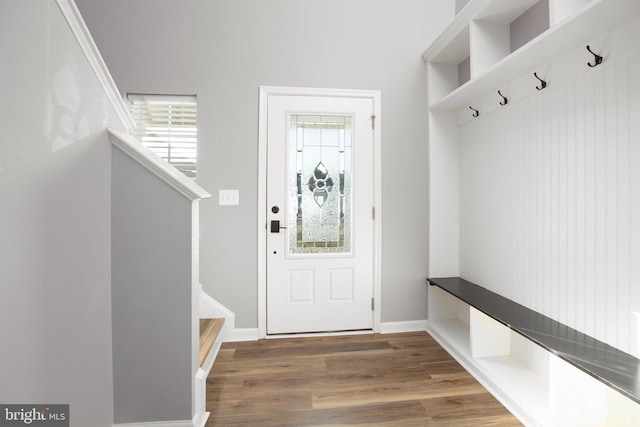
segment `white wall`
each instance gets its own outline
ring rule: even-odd
[[[383,322],[425,319],[426,315],[427,233],[427,164],[426,93],[422,52],[453,16],[455,2],[436,0],[352,0],[348,1],[250,0],[183,1],[159,0],[76,0],[121,92],[197,94],[199,106],[199,147],[198,183],[215,196],[201,203],[201,280],[205,290],[236,313],[236,326],[243,328],[257,327],[257,221],[258,89],[260,85],[327,87],[382,90],[383,185],[382,266]],[[240,205],[236,207],[216,206],[218,189],[240,189]]]
[[[495,110],[461,126],[460,185],[460,275],[466,278],[636,356],[640,356],[640,165],[640,85],[640,53],[636,44],[640,33],[640,21],[636,19],[630,23],[592,40],[592,45],[605,56],[605,62],[592,70],[585,63],[594,59],[581,45],[550,64],[540,64],[550,85],[541,92],[531,89],[528,95],[503,108],[496,105]]]
[[[113,422],[110,268],[110,148],[105,126],[120,127],[116,115],[54,0],[5,0],[0,3],[0,154],[0,335],[0,403],[70,403],[71,426],[111,426]]]

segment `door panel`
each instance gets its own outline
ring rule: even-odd
[[[267,230],[267,334],[371,329],[373,325],[371,302],[373,294],[373,224],[372,211],[374,198],[372,113],[373,101],[368,98],[302,96],[285,95],[268,97],[267,149],[267,219],[270,225]]]

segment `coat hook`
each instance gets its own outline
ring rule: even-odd
[[[475,112],[471,115],[474,117],[478,117],[479,115],[479,111],[475,109],[470,106],[469,107],[470,109],[474,111]]]
[[[502,95],[500,90],[498,90],[498,94],[503,98],[503,101],[499,102],[501,103],[499,104],[503,106],[508,104],[508,99],[503,95]]]
[[[538,74],[534,72],[534,76],[540,81],[540,87],[536,86],[537,91],[538,90],[541,90],[547,87],[547,82],[542,79],[536,75]]]
[[[589,52],[594,55],[595,59],[595,64],[592,64],[588,62],[587,65],[590,67],[594,67],[602,63],[603,59],[603,57],[595,53],[591,50],[589,45],[586,46],[586,47]]]

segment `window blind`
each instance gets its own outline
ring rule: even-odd
[[[196,176],[197,146],[197,101],[195,96],[152,95],[129,94],[128,98],[130,102],[132,115],[136,125],[133,135],[156,154],[167,161],[187,176],[195,180]]]

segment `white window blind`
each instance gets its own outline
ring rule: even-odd
[[[196,176],[197,144],[197,102],[195,96],[152,95],[129,94],[128,98],[131,105],[131,112],[136,125],[134,136],[160,157],[166,160],[187,176],[195,180]]]

